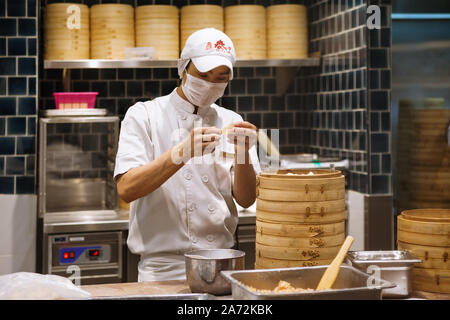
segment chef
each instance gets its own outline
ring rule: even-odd
[[[235,52],[231,39],[219,30],[209,28],[196,31],[188,38],[178,61],[178,72],[182,83],[168,95],[144,102],[139,102],[129,108],[122,122],[114,174],[119,196],[127,202],[131,202],[129,232],[127,243],[131,252],[141,255],[138,267],[138,281],[148,281],[186,279],[184,253],[196,249],[219,248],[231,248],[234,244],[233,236],[236,229],[238,218],[234,199],[241,207],[248,207],[254,203],[256,195],[256,175],[260,170],[255,144],[256,140],[256,127],[231,110],[218,106],[214,102],[222,96],[228,83],[233,77],[233,68],[236,59]]]

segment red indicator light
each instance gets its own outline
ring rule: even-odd
[[[68,259],[69,257],[69,253],[68,252],[64,252],[63,255],[63,259]]]
[[[74,252],[73,251],[69,253],[69,256],[72,260],[74,257]]]

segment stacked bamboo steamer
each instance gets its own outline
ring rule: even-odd
[[[153,47],[155,50],[155,59],[178,59],[179,55],[179,11],[178,7],[170,5],[145,5],[136,7],[136,43],[137,47]]]
[[[180,28],[180,34],[181,32],[180,41],[181,41],[180,48],[183,49],[186,41],[189,36],[194,32],[201,29],[206,28],[214,28],[224,32],[224,11],[222,7],[218,5],[189,5],[181,7]]]
[[[320,170],[280,170],[275,174],[258,174],[257,181],[256,219],[256,251],[255,268],[274,268],[297,267],[329,264],[335,257],[345,239],[345,179],[340,171]]]
[[[438,108],[415,109],[412,114],[412,131],[410,154],[410,199],[413,205],[419,208],[437,207],[438,208],[450,208],[450,147],[447,141],[447,132],[450,119],[450,109]]]
[[[428,98],[416,100],[400,100],[399,107],[399,123],[396,166],[397,170],[397,207],[400,211],[417,208],[450,208],[450,148],[447,141],[447,130],[450,119],[450,109],[445,109],[444,105],[445,101],[441,98]]]
[[[422,263],[414,265],[413,274],[413,284],[414,290],[439,293],[450,293],[450,209],[416,209],[403,211],[398,217],[397,224],[398,249],[410,251],[414,255],[422,260]]]
[[[236,56],[240,59],[264,59],[267,57],[266,40],[266,10],[264,6],[260,5],[234,5],[225,8],[225,33],[232,39],[236,52]]]
[[[306,6],[295,4],[282,4],[280,5],[272,5],[267,8],[267,51],[269,59],[289,59],[308,58],[308,52],[307,11]]]
[[[91,7],[91,59],[125,59],[125,48],[130,47],[135,47],[134,13],[134,9],[131,5],[121,4],[99,4]]]
[[[49,4],[45,7],[44,30],[44,59],[49,60],[89,59],[90,55],[89,36],[89,9],[87,5],[71,3],[54,3]],[[72,25],[79,23],[79,26],[72,27]]]

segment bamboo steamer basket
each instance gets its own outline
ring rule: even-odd
[[[269,212],[257,209],[256,212],[256,217],[261,221],[271,222],[278,223],[304,223],[308,224],[321,223],[334,223],[345,220],[345,211],[329,213],[325,215],[320,213],[293,213],[286,213]]]
[[[260,234],[269,235],[281,236],[288,237],[305,237],[309,238],[336,235],[344,232],[345,228],[345,224],[342,220],[342,222],[326,224],[296,224],[276,223],[258,220],[256,220],[256,229]]]
[[[445,269],[450,269],[450,247],[445,247],[425,246],[421,245],[409,244],[404,242],[398,241],[398,250],[405,250],[411,252],[415,256],[421,259],[423,263],[415,264],[415,267],[420,268]]]
[[[413,286],[414,290],[439,293],[450,293],[450,270],[440,269],[435,269],[413,268]]]
[[[282,4],[280,5],[272,5],[267,8],[267,50],[268,58],[279,58],[283,59],[292,58],[307,58],[308,54],[308,41],[307,18],[306,7],[302,5],[292,4]]]
[[[345,238],[345,234],[343,232],[336,235],[316,237],[304,237],[282,236],[278,236],[256,232],[256,242],[263,245],[270,246],[276,246],[294,248],[323,248],[337,246],[342,244]]]
[[[155,59],[177,59],[179,56],[179,10],[176,6],[168,5],[145,5],[136,7],[136,45],[139,47],[153,47],[155,50]]]
[[[333,261],[332,259],[302,260],[289,260],[275,259],[263,257],[259,257],[258,262],[255,262],[255,268],[258,269],[286,268],[301,267],[315,266],[324,265],[329,265]]]
[[[322,201],[310,201],[312,202],[304,201],[269,201],[257,198],[256,205],[259,210],[273,212],[282,213],[305,214],[320,214],[325,215],[331,212],[340,212],[345,211],[345,199],[338,200]]]
[[[44,17],[44,59],[50,60],[90,59],[89,51],[90,47],[89,40],[90,29],[89,28],[89,10],[88,5],[72,3],[55,3],[46,5]],[[67,9],[74,4],[80,8],[80,29],[69,29],[67,26],[67,20],[73,13],[67,13]]]
[[[224,11],[222,6],[216,5],[205,5],[202,4],[198,5],[190,5],[181,7],[180,22],[180,49],[184,48],[185,42],[190,35],[194,32],[201,29],[210,27],[215,28],[221,31],[224,31]]]
[[[256,225],[256,254],[255,265],[261,268],[299,266],[303,266],[302,260],[316,260],[315,264],[319,265],[327,262],[334,257],[345,239],[345,179],[340,171],[322,170],[280,170],[275,173],[262,173],[257,176]]]
[[[225,8],[225,33],[232,39],[236,52],[236,56],[240,59],[265,59],[267,56],[266,31],[266,10],[264,6],[260,5],[234,5]]]
[[[256,260],[261,257],[272,259],[285,260],[324,260],[333,259],[336,255],[341,247],[342,243],[337,246],[332,247],[314,248],[307,247],[303,248],[297,247],[290,247],[276,246],[266,245],[256,242]]]
[[[260,257],[258,263],[255,263],[255,269],[264,269],[281,268],[304,267],[323,265],[327,265],[331,263],[333,259],[321,260],[285,260],[273,259],[262,257]]]
[[[419,209],[403,211],[398,218],[398,248],[401,250],[406,250],[410,252],[421,259],[422,263],[416,264],[413,270],[413,286],[415,290],[442,293],[450,293],[450,265],[449,261],[450,241],[450,210],[446,209]]]
[[[132,6],[124,4],[100,4],[91,6],[91,59],[125,59],[125,48],[130,47],[135,47],[134,9]]]

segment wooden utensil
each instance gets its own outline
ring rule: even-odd
[[[329,266],[328,266],[317,287],[316,290],[326,290],[331,288],[335,281],[339,272],[342,263],[354,240],[353,236],[347,236],[337,255]]]

